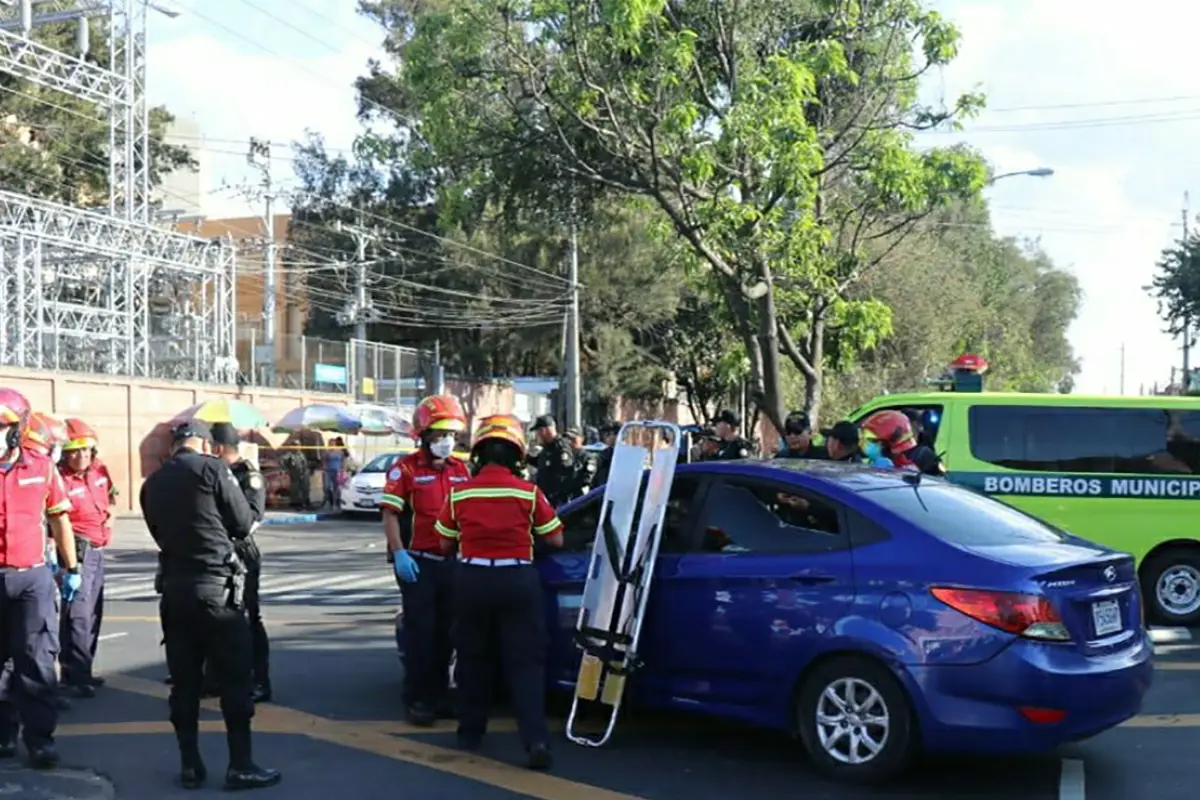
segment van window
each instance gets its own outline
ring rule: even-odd
[[[867,491],[860,494],[863,498],[873,502],[944,541],[963,546],[992,546],[1019,543],[1058,543],[1064,540],[1063,534],[1039,520],[1002,503],[965,488],[934,481],[922,481],[919,485]]]
[[[975,459],[1021,471],[1124,474],[1200,474],[1200,411],[1135,408],[1106,408],[1010,406],[978,405],[969,410],[970,448]]]

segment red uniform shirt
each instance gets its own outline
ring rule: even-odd
[[[71,505],[69,518],[76,536],[81,536],[97,547],[108,546],[112,536],[111,522],[112,482],[106,467],[95,462],[83,473],[74,473],[65,466],[59,468]]]
[[[391,509],[398,513],[411,509],[413,513],[413,532],[410,550],[442,555],[441,540],[434,527],[439,514],[452,488],[466,483],[471,477],[467,463],[453,457],[447,458],[441,467],[435,466],[429,454],[423,450],[418,450],[397,462],[388,473],[387,481],[379,502],[382,508]]]
[[[16,463],[0,467],[0,566],[16,568],[29,568],[45,562],[45,535],[44,526],[46,517],[62,515],[70,510],[71,504],[58,471],[48,457],[23,448]]]
[[[542,490],[503,467],[491,464],[483,467],[477,475],[464,484],[454,488],[436,523],[437,532],[445,537],[459,539],[459,557],[493,559],[532,559],[534,536],[556,534],[563,526]]]

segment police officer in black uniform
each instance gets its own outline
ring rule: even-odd
[[[244,539],[235,541],[235,550],[247,569],[245,581],[245,608],[251,628],[251,635],[255,702],[270,702],[272,694],[269,672],[269,640],[261,612],[260,589],[262,555],[252,533]],[[256,529],[263,520],[266,508],[266,488],[264,478],[255,465],[240,456],[238,449],[239,435],[231,423],[217,423],[212,426],[214,454],[228,465],[252,510]]]
[[[221,688],[221,707],[227,733],[229,761],[225,782],[226,789],[252,789],[276,785],[282,777],[278,771],[260,768],[252,761],[251,723],[254,713],[250,631],[244,608],[244,566],[235,552],[234,540],[247,538],[254,526],[254,515],[229,467],[209,454],[213,435],[207,423],[189,420],[172,431],[178,447],[172,457],[146,479],[141,491],[140,503],[147,526],[161,551],[162,593],[160,608],[165,633],[168,667],[173,680],[169,703],[181,759],[181,782],[185,788],[200,788],[208,774],[199,752],[198,729],[204,662],[208,661]]]
[[[577,428],[572,427],[568,429],[564,435],[570,445],[575,456],[575,473],[570,492],[570,499],[583,496],[592,488],[598,467],[598,458],[596,454],[584,447],[585,438]]]
[[[542,445],[535,464],[536,470],[535,482],[553,506],[558,507],[570,500],[578,484],[576,455],[569,441],[558,434],[555,419],[548,414],[536,418],[533,429]]]
[[[599,438],[606,448],[601,452],[597,460],[597,468],[591,485],[595,487],[606,484],[611,468],[614,448],[620,428],[620,424],[610,420],[599,427]]]
[[[783,434],[785,447],[776,455],[776,458],[789,459],[827,460],[830,456],[826,448],[812,443],[812,428],[810,416],[806,411],[792,411],[785,419]]]
[[[751,457],[754,452],[754,445],[739,434],[741,419],[737,413],[729,409],[724,409],[713,419],[713,425],[715,432],[720,440],[720,445],[712,460],[733,460]]]

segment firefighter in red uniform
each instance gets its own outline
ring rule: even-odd
[[[519,733],[532,769],[547,769],[551,764],[545,709],[546,610],[539,574],[533,564],[534,541],[538,539],[553,547],[562,547],[562,524],[543,492],[521,476],[527,451],[524,425],[514,416],[496,415],[483,418],[470,450],[475,477],[452,489],[435,527],[444,538],[443,551],[449,555],[458,549],[458,567],[455,577],[455,645],[458,653],[459,745],[467,750],[479,748],[486,730],[497,666],[502,664],[516,712]]]
[[[104,548],[110,543],[112,535],[112,506],[115,496],[113,482],[107,468],[96,459],[98,440],[94,430],[78,418],[68,418],[66,422],[68,438],[64,445],[60,471],[71,502],[70,520],[75,536],[76,557],[82,568],[83,580],[81,591],[62,609],[60,635],[62,683],[76,697],[90,698],[95,696],[95,688],[103,685],[103,680],[94,674],[93,667],[103,618],[105,577]]]
[[[441,539],[433,527],[451,489],[471,478],[467,464],[452,455],[456,435],[466,429],[466,420],[458,400],[445,394],[426,398],[417,406],[412,423],[414,437],[420,441],[419,449],[398,462],[390,469],[381,499],[388,550],[401,591],[404,613],[405,702],[410,722],[426,727],[434,723],[440,713],[448,715],[449,672],[453,648],[451,637],[453,577],[454,561],[442,552]]]
[[[57,721],[55,662],[58,654],[54,579],[46,563],[44,521],[48,519],[66,571],[62,587],[63,599],[69,602],[79,590],[82,582],[75,556],[74,538],[67,515],[71,505],[59,474],[49,457],[21,446],[22,434],[31,413],[27,399],[13,389],[0,388],[0,625],[10,634],[0,638],[0,663],[12,659],[14,679],[2,699],[15,704],[24,741],[34,768],[53,768],[60,761],[53,742]],[[7,715],[0,714],[0,757],[15,756],[17,731]]]
[[[931,448],[919,444],[908,416],[901,411],[888,409],[879,411],[869,416],[860,424],[867,437],[878,441],[882,446],[882,454],[892,460],[896,468],[939,477],[945,476],[946,470],[940,459]]]

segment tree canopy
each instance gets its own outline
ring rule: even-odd
[[[492,197],[507,208],[526,210],[590,204],[615,195],[650,199],[709,272],[711,287],[725,304],[746,353],[753,390],[764,411],[778,423],[783,413],[780,356],[786,357],[806,378],[806,405],[816,411],[823,377],[827,329],[840,329],[845,346],[869,346],[887,327],[887,309],[848,290],[932,209],[977,193],[987,179],[982,161],[963,148],[917,150],[912,132],[946,124],[979,106],[981,98],[965,95],[948,108],[929,108],[916,101],[920,76],[955,58],[958,36],[952,25],[912,0],[883,0],[868,4],[846,0],[625,0],[601,3],[580,0],[460,0],[450,3],[380,0],[361,4],[387,31],[386,47],[395,64],[376,64],[359,85],[365,99],[392,104],[413,118],[408,127],[452,180],[447,191]]]
[[[1186,239],[1178,241],[1162,251],[1152,283],[1145,288],[1157,302],[1160,317],[1166,324],[1166,331],[1177,336],[1200,323],[1200,235],[1194,234]]]
[[[1065,336],[1079,303],[1078,284],[1032,244],[996,239],[979,192],[989,175],[985,164],[967,148],[919,149],[912,133],[953,123],[978,108],[981,98],[969,94],[944,108],[926,108],[915,99],[922,75],[954,58],[958,33],[943,19],[912,1],[758,0],[747,2],[635,0],[598,4],[574,0],[502,1],[372,0],[359,7],[379,24],[390,60],[372,64],[358,84],[364,132],[352,156],[330,157],[316,139],[299,147],[294,240],[348,265],[307,275],[318,299],[348,295],[353,246],[330,223],[365,219],[382,229],[370,259],[376,303],[384,313],[371,338],[415,344],[439,340],[450,370],[478,378],[557,373],[561,367],[568,229],[579,229],[583,366],[592,400],[620,395],[658,396],[671,375],[700,417],[747,392],[775,422],[791,408],[843,410],[867,394],[920,386],[966,348],[980,352],[993,363],[992,385],[1038,391],[1066,391],[1077,366]],[[310,318],[310,332],[346,335],[329,301]]]

